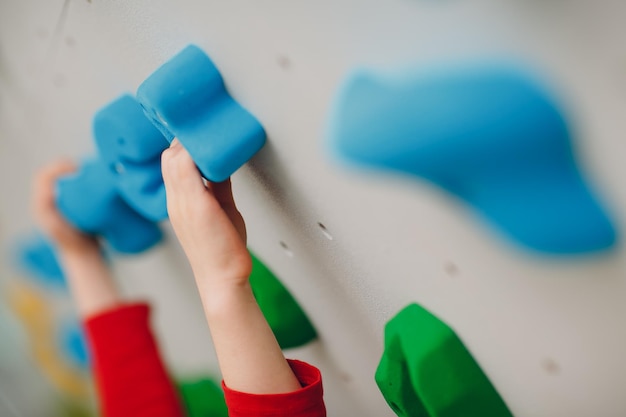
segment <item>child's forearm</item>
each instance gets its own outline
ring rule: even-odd
[[[302,387],[294,375],[256,301],[249,284],[232,286],[228,288],[220,288],[218,292],[202,287],[200,280],[199,286],[205,312],[225,384],[231,389],[252,394],[271,394],[293,392]]]
[[[80,251],[60,251],[60,259],[79,314],[83,319],[112,308],[121,302],[120,294],[116,286],[111,273],[98,248],[90,248]]]
[[[230,181],[205,183],[191,157],[178,141],[174,139],[170,148],[162,154],[163,177],[166,189],[168,212],[175,232],[186,254],[194,273],[226,386],[232,390],[253,394],[271,394],[298,391],[301,386],[284,356],[252,293],[248,280],[252,267],[250,256],[246,248],[246,237],[244,221],[234,202]]]

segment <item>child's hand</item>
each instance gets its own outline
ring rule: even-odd
[[[56,205],[54,191],[56,182],[59,177],[76,171],[75,165],[67,161],[60,161],[46,166],[37,173],[33,182],[32,201],[32,208],[34,216],[40,228],[53,242],[56,247],[77,308],[81,317],[88,317],[111,308],[120,302],[120,296],[101,253],[99,244],[95,237],[83,233],[68,223],[58,210]]]
[[[72,254],[81,254],[99,252],[99,246],[96,239],[76,229],[65,220],[57,208],[54,195],[55,183],[59,177],[74,172],[77,166],[68,161],[58,161],[43,168],[35,175],[32,192],[32,208],[35,219],[42,230],[54,243],[58,249],[63,255]]]
[[[248,280],[252,267],[251,259],[246,247],[246,234],[243,220],[234,203],[229,181],[205,184],[189,154],[176,139],[162,155],[162,170],[166,189],[168,212],[175,232],[188,258],[194,272],[225,384],[231,389],[254,394],[270,394],[292,392],[302,388],[286,360],[274,336],[255,299]]]
[[[232,194],[230,180],[220,183],[205,183],[189,154],[178,141],[174,140],[169,148],[162,155],[162,170],[166,189],[168,213],[175,232],[186,254],[200,286],[211,291],[233,285],[247,285],[251,269],[251,260],[246,247],[246,233],[244,221],[236,207]]]

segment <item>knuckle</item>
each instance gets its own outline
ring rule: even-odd
[[[171,176],[176,175],[179,169],[180,162],[179,159],[180,159],[174,150],[170,148],[164,151],[162,155],[162,170]]]
[[[171,148],[168,148],[163,151],[161,155],[161,162],[163,167],[164,167],[168,164],[172,157],[172,152]]]

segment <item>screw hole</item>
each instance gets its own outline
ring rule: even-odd
[[[281,68],[286,70],[290,68],[291,66],[291,62],[289,58],[287,56],[283,55],[279,55],[277,58],[277,62],[278,64]]]
[[[334,238],[325,226],[325,225],[320,222],[317,223],[317,224],[320,229],[325,237],[329,240],[333,240]]]
[[[449,262],[445,262],[443,268],[446,274],[451,277],[455,277],[458,276],[459,272],[459,268],[458,267],[454,262],[448,261]]]
[[[117,174],[122,174],[125,172],[125,168],[123,164],[121,162],[117,162],[111,165],[111,167],[112,171]]]
[[[551,358],[547,358],[542,361],[541,365],[545,372],[549,374],[554,375],[559,374],[561,369],[558,363]]]
[[[293,252],[284,241],[280,241],[279,243],[280,245],[283,249],[285,253],[288,257],[292,257],[294,256]]]
[[[349,383],[352,381],[352,376],[348,373],[346,372],[342,372],[340,375],[341,378],[344,382]]]

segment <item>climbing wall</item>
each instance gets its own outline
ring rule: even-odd
[[[468,365],[476,380],[498,392],[488,403],[497,415],[536,416],[626,416],[626,329],[621,324],[626,314],[626,255],[620,241],[626,210],[626,189],[623,185],[626,123],[626,4],[616,1],[592,2],[461,0],[436,2],[419,0],[201,1],[1,0],[0,11],[0,235],[5,255],[33,226],[27,209],[31,175],[38,166],[61,155],[81,159],[98,154],[92,135],[93,114],[125,93],[135,94],[141,82],[190,43],[210,55],[232,97],[255,116],[267,132],[266,146],[233,175],[234,195],[247,222],[250,248],[289,290],[317,332],[317,339],[286,352],[322,368],[329,416],[394,416],[404,405],[385,401],[374,375],[383,386],[402,372],[388,372],[391,352],[402,351],[413,374],[429,363],[431,375],[466,354],[433,344],[438,361],[427,362],[416,355],[420,346],[420,323],[432,322],[442,340],[460,340],[480,368]],[[120,283],[130,297],[153,300],[154,322],[168,365],[177,379],[216,374],[217,367],[191,273],[167,223],[163,222],[166,242],[138,256],[117,256],[112,259]],[[66,387],[53,378],[40,379],[41,363],[26,358],[32,340],[18,305],[30,293],[8,289],[26,280],[5,261],[1,265],[0,416],[48,416],[59,391],[68,396]],[[479,89],[465,104],[455,93],[491,83],[495,68],[505,68],[502,84],[533,105],[522,116],[504,124],[492,114],[507,109],[510,101],[483,100]],[[544,136],[559,139],[555,159],[536,159],[546,149],[529,146],[525,163],[509,162],[510,145]],[[438,397],[420,390],[414,380],[396,379],[407,392],[419,392],[412,404]],[[48,301],[62,322],[71,313],[58,294]],[[564,197],[548,185],[554,177],[576,185]],[[459,104],[452,113],[434,112],[431,102],[446,108],[446,100]],[[426,318],[411,318],[410,303],[427,309]],[[444,144],[434,150],[413,145],[427,140]],[[552,161],[569,172],[562,178]],[[552,221],[541,223],[546,207]]]

